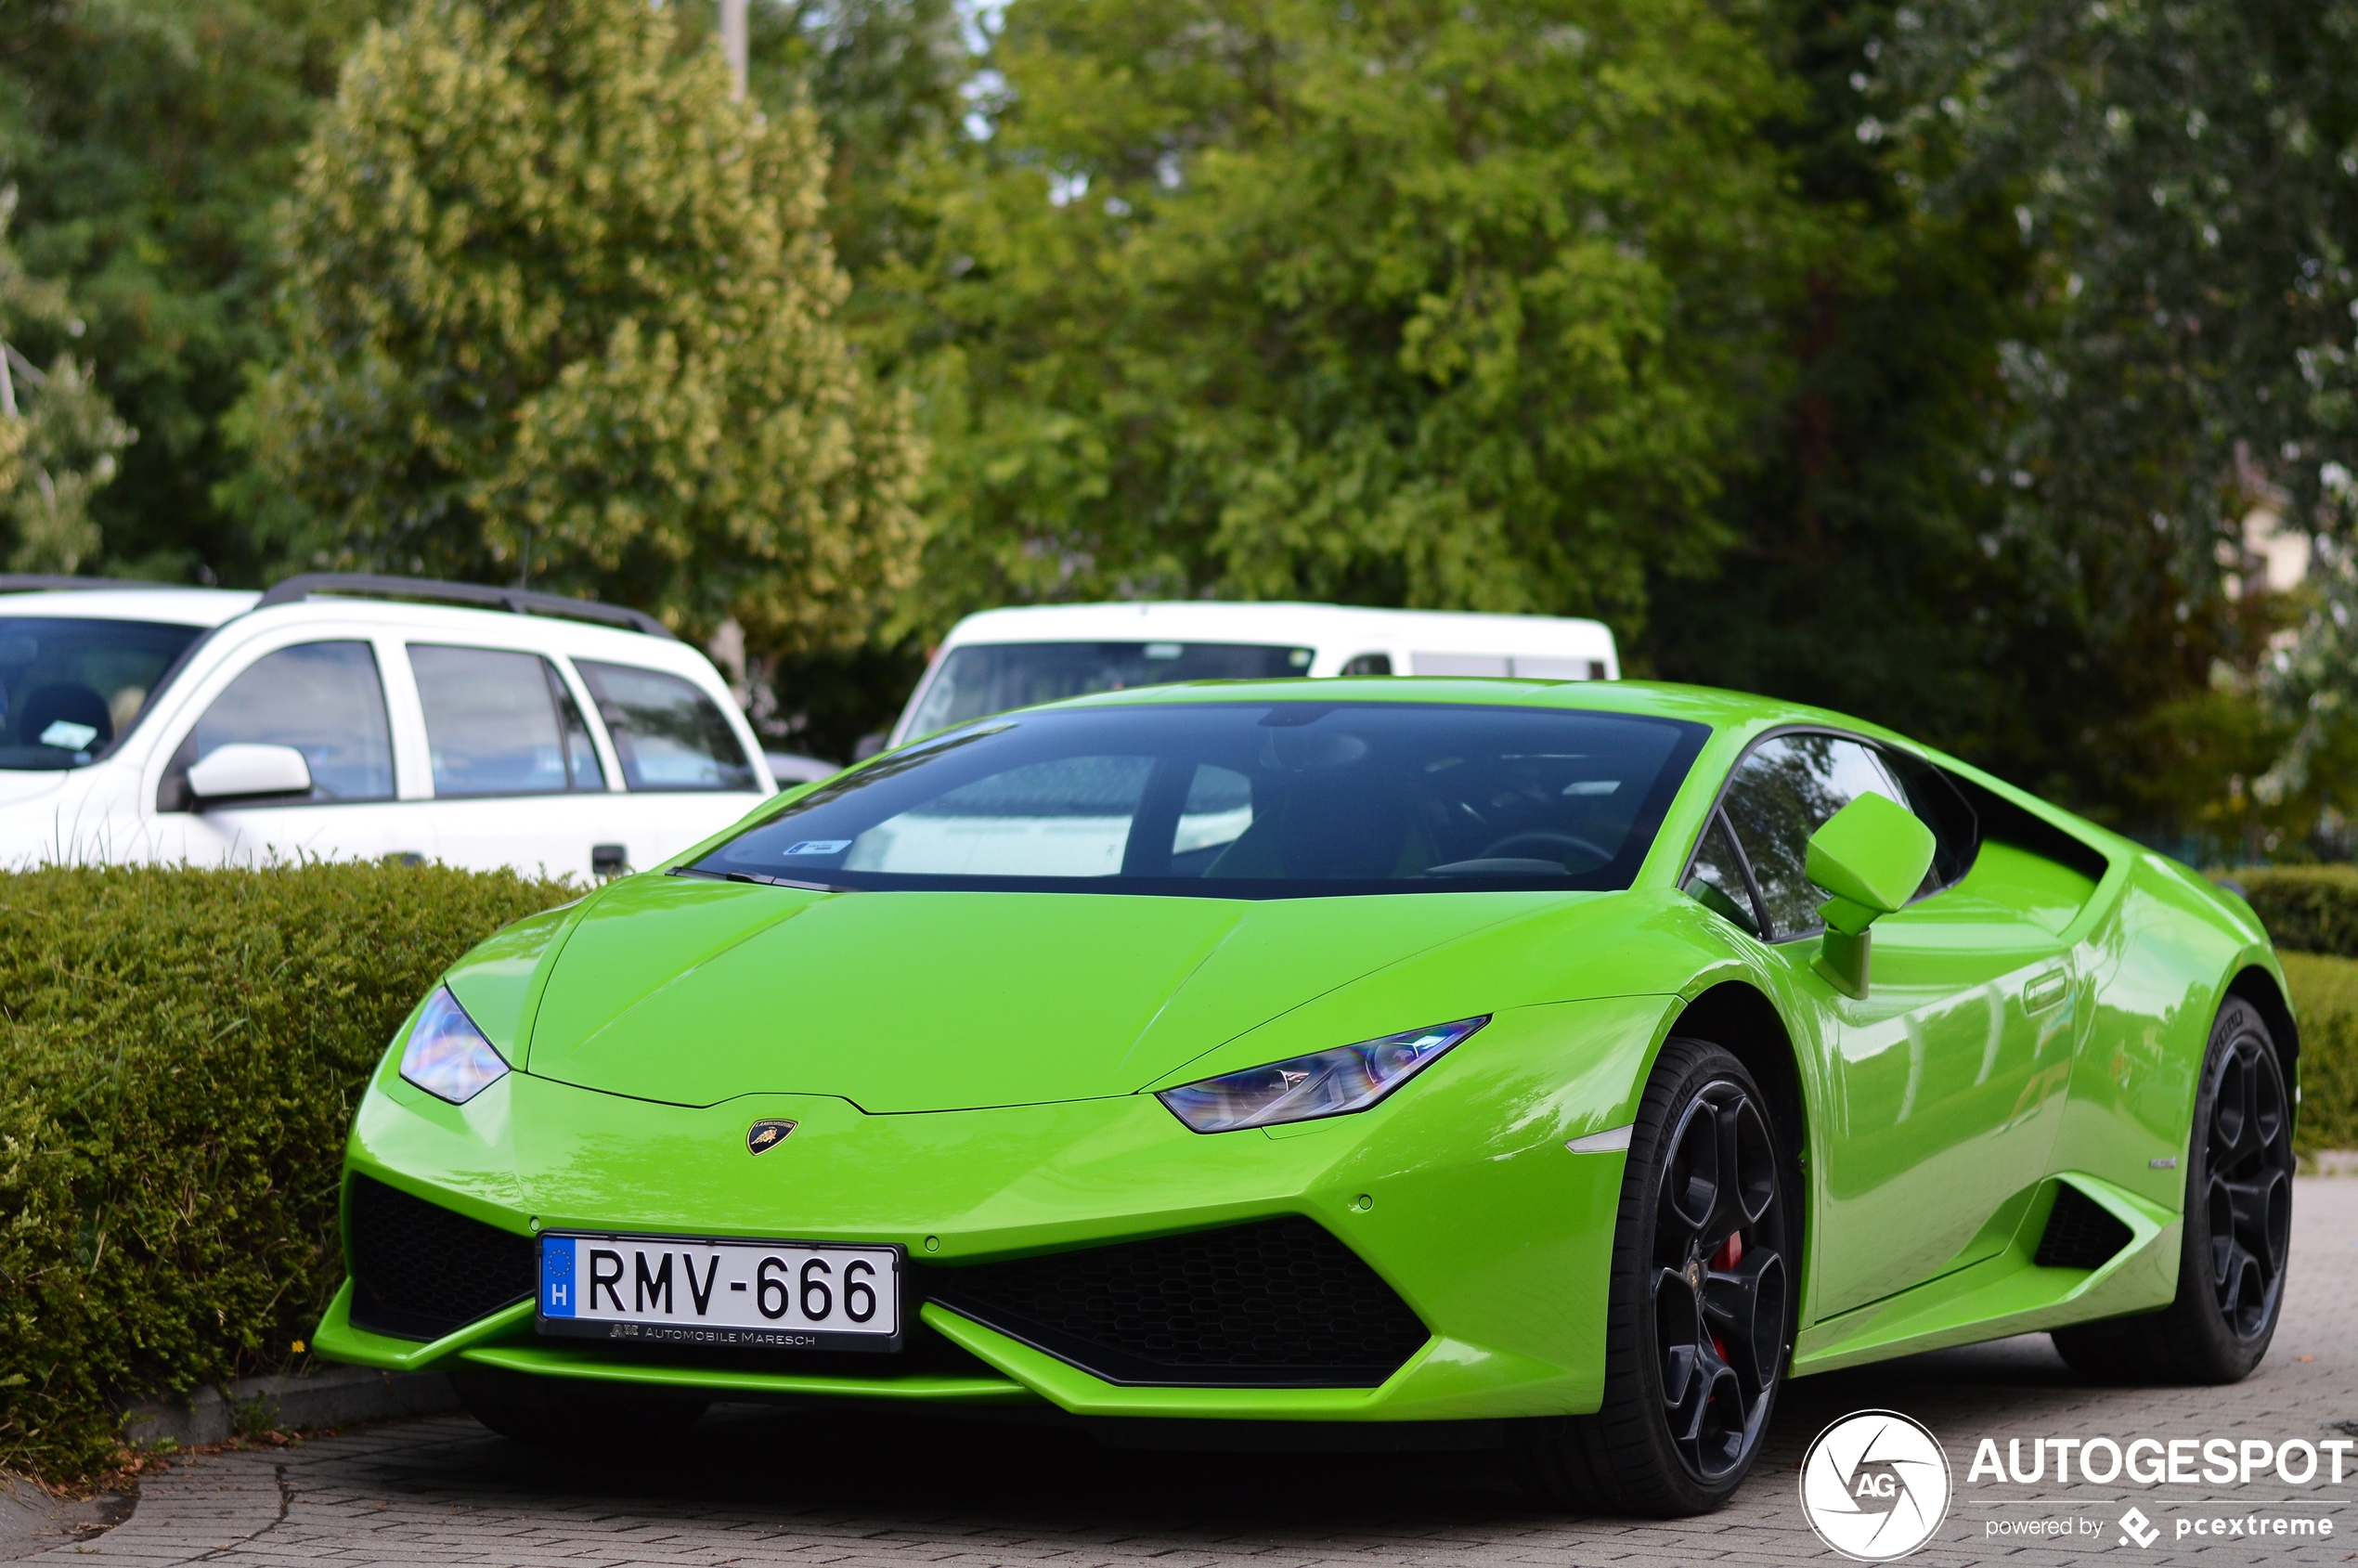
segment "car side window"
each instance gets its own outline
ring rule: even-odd
[[[1736,852],[1732,836],[1724,814],[1715,812],[1680,889],[1756,938],[1765,935],[1742,857]]]
[[[303,753],[313,779],[312,802],[351,802],[392,799],[395,791],[390,730],[382,680],[371,645],[364,641],[329,641],[294,645],[267,654],[237,676],[205,711],[175,755],[160,791],[160,810],[186,810],[194,803],[186,784],[188,769],[225,744],[255,744],[291,746]]]
[[[605,783],[580,711],[554,667],[538,654],[513,651],[412,643],[408,650],[424,716],[436,797],[604,790]]]
[[[718,706],[692,682],[666,672],[588,660],[575,661],[606,725],[628,788],[636,791],[750,790],[758,788],[754,769]]]
[[[1892,758],[1862,742],[1836,735],[1796,733],[1773,737],[1755,747],[1735,769],[1723,802],[1723,816],[1750,867],[1771,938],[1780,940],[1816,931],[1822,926],[1817,910],[1825,897],[1806,876],[1807,840],[1824,822],[1860,795],[1881,794],[1924,817],[1950,849],[1927,876],[1927,888],[1938,888],[1961,873],[1954,849],[1955,828],[1914,797]]]

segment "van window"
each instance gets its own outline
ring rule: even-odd
[[[575,663],[605,722],[628,788],[633,791],[752,790],[758,788],[752,766],[718,706],[693,683],[676,675],[632,667],[577,659]]]
[[[1419,651],[1412,655],[1413,673],[1424,676],[1536,679],[1541,680],[1605,680],[1607,671],[1602,660],[1552,656],[1486,654]]]
[[[175,753],[160,790],[160,810],[188,810],[191,804],[186,781],[188,769],[226,744],[290,745],[302,753],[310,770],[313,802],[386,800],[394,797],[392,749],[383,691],[372,648],[367,641],[338,640],[299,644],[266,654],[236,677],[207,709]]]
[[[1088,693],[1206,680],[1256,680],[1308,676],[1315,652],[1303,646],[1165,641],[970,644],[952,650],[931,680],[910,719],[909,739],[991,714]]]
[[[602,790],[606,785],[579,710],[553,667],[538,654],[506,650],[415,644],[408,647],[428,734],[434,793],[438,797]]]

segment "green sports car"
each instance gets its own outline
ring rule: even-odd
[[[316,1336],[322,1354],[375,1367],[446,1369],[485,1423],[524,1442],[676,1429],[715,1400],[818,1400],[1152,1422],[1160,1440],[1499,1445],[1539,1495],[1568,1506],[1668,1515],[1715,1507],[1746,1474],[1783,1378],[2037,1329],[2101,1379],[2232,1381],[2264,1354],[2284,1297],[2297,1037],[2278,965],[2250,908],[2183,867],[1887,731],[1790,704],[1667,685],[1348,678],[1106,693],[965,724],[776,800],[679,860],[505,929],[455,965],[396,1035],[356,1116],[343,1201],[349,1276]]]

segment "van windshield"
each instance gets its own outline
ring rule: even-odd
[[[1056,642],[970,644],[952,649],[941,662],[913,711],[906,732],[910,739],[966,721],[1018,708],[1094,693],[1208,680],[1256,680],[1308,676],[1314,650],[1302,646],[1171,641]]]
[[[66,770],[89,764],[133,723],[175,660],[203,632],[200,627],[87,617],[0,617],[0,771]]]
[[[1264,700],[1124,705],[1038,710],[971,724],[904,749],[821,786],[686,868],[689,875],[834,888],[1101,891],[1251,898],[1496,888],[1599,889],[1628,887],[1707,732],[1704,725],[1650,717],[1508,706]]]

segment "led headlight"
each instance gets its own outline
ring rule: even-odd
[[[1489,1022],[1488,1015],[1339,1047],[1160,1092],[1158,1097],[1193,1131],[1207,1133],[1278,1124],[1350,1113],[1372,1106],[1434,1059]]]
[[[432,1095],[454,1104],[463,1104],[510,1071],[510,1067],[487,1041],[447,989],[439,986],[429,999],[405,1046],[399,1070],[401,1078]]]

